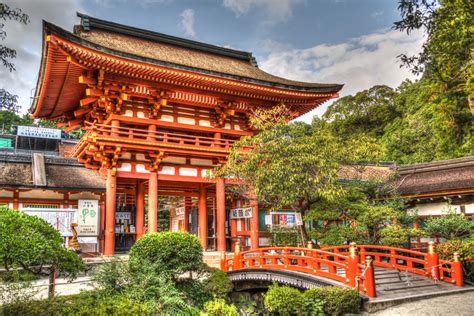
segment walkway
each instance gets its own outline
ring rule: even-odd
[[[466,293],[443,296],[436,297],[417,301],[404,303],[400,305],[391,307],[368,315],[381,316],[449,316],[469,316],[474,314],[474,307],[472,302],[474,302],[474,292],[466,292]]]

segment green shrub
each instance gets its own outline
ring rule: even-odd
[[[92,279],[97,286],[103,291],[109,294],[118,294],[123,291],[130,281],[128,270],[128,264],[117,258],[115,258],[110,262],[105,263],[96,268],[92,276]]]
[[[304,292],[303,297],[307,300],[316,300],[324,302],[324,310],[326,314],[333,315],[340,315],[344,313],[357,313],[359,310],[360,300],[359,293],[355,290],[348,288],[344,288],[332,287],[331,286],[318,288],[310,289]]]
[[[269,288],[267,292],[264,297],[264,305],[267,310],[271,312],[277,312],[283,315],[288,315],[298,313],[302,311],[304,307],[304,300],[302,293],[298,290],[294,288],[287,286],[280,286],[276,284],[272,284]]]
[[[301,245],[301,240],[299,230],[295,227],[275,226],[271,228],[270,240],[270,244],[274,246],[296,246]]]
[[[154,311],[145,304],[133,301],[123,296],[103,296],[101,292],[84,292],[80,294],[64,297],[57,297],[51,301],[45,300],[33,300],[25,301],[20,304],[16,304],[4,305],[0,307],[0,315],[10,316],[17,315],[39,315],[37,316],[50,315],[66,316],[69,315],[81,316],[123,315],[154,315]]]
[[[186,272],[197,271],[203,269],[203,250],[196,236],[183,232],[159,232],[145,235],[136,242],[129,253],[129,264],[131,270],[140,270],[143,265],[153,266],[156,273],[169,275],[175,278]]]
[[[444,238],[448,240],[453,239],[459,239],[468,237],[474,234],[474,221],[471,221],[462,214],[456,214],[454,210],[450,208],[447,212],[440,217],[430,218],[426,221],[426,225],[424,229],[429,236],[438,236]]]
[[[80,272],[84,270],[85,265],[77,254],[64,248],[63,245],[63,240],[59,232],[47,222],[42,219],[35,216],[30,216],[22,212],[9,209],[1,206],[0,211],[0,262],[6,270],[18,267],[22,267],[32,273],[37,274],[41,274],[41,269],[36,267],[54,266],[63,274],[74,277]]]
[[[179,292],[183,294],[185,300],[195,306],[199,308],[203,308],[204,304],[208,301],[212,300],[215,296],[209,292],[206,288],[205,280],[203,281],[199,280],[187,279],[183,279],[177,281],[176,286]]]
[[[233,287],[233,283],[228,277],[226,273],[220,270],[215,268],[211,268],[208,278],[204,282],[205,286],[205,290],[217,298],[224,298],[232,291]]]
[[[213,300],[206,303],[204,307],[204,315],[209,316],[239,316],[237,309],[234,305],[230,305],[226,303],[224,299],[218,298]]]

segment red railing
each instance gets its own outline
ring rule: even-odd
[[[440,280],[463,287],[463,278],[461,264],[457,253],[452,261],[440,261],[434,251],[433,244],[429,245],[428,253],[399,248],[374,245],[359,245],[355,244],[319,249],[296,247],[270,247],[240,252],[240,244],[238,243],[235,248],[234,256],[227,259],[224,253],[221,263],[221,270],[226,271],[234,271],[244,269],[267,269],[296,271],[333,280],[354,288],[370,297],[376,297],[376,291],[374,267],[379,267],[398,270],[425,276],[433,279]]]
[[[243,269],[264,269],[287,270],[304,273],[333,280],[352,287],[358,287],[361,291],[369,296],[375,296],[375,287],[373,269],[370,263],[360,264],[349,257],[345,255],[318,249],[295,247],[270,247],[240,252],[240,245],[237,245],[233,257],[229,258],[223,257],[221,261],[221,269],[224,271],[235,271]]]
[[[434,243],[429,242],[427,252],[423,252],[414,250],[384,246],[376,245],[357,245],[357,250],[362,261],[366,256],[370,256],[373,260],[373,266],[380,267],[413,273],[460,286],[463,286],[463,277],[461,265],[459,261],[459,257],[456,253],[452,261],[440,260],[434,250]],[[323,250],[341,254],[341,253],[348,254],[350,250],[350,245],[322,248]]]
[[[229,149],[231,145],[235,142],[235,140],[191,135],[184,133],[163,132],[143,129],[98,124],[92,125],[89,122],[88,131],[85,137],[95,137],[99,138],[106,137],[111,137],[117,139],[123,139],[137,141],[143,141],[161,143],[171,145],[182,145],[201,147],[212,147],[224,149]]]

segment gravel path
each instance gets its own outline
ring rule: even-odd
[[[474,315],[474,291],[464,293],[438,297],[412,302],[405,303],[397,306],[387,308],[386,309],[369,315],[386,316],[398,316],[396,315],[405,316],[443,316],[447,315],[452,316],[469,316]]]

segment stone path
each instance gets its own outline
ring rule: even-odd
[[[388,308],[368,315],[387,316],[412,316],[410,315],[417,316],[469,316],[474,315],[474,292],[467,292],[463,293],[437,297],[406,303]]]

